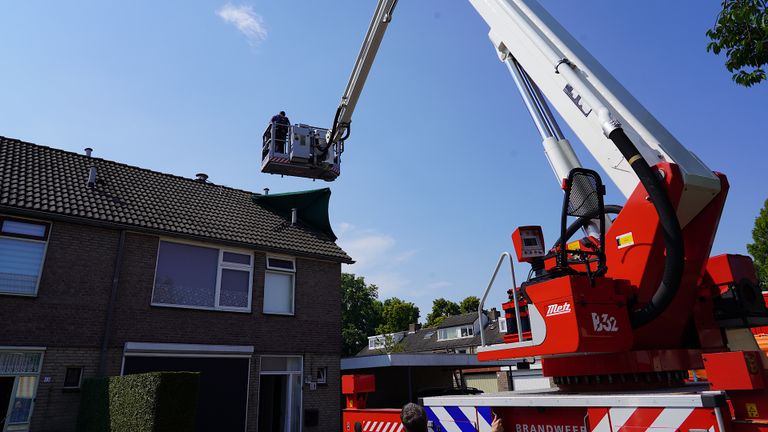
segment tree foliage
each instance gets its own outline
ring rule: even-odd
[[[752,233],[754,243],[748,244],[747,249],[754,260],[757,271],[758,277],[764,287],[768,285],[768,200],[766,200],[763,207],[755,221],[754,227]]]
[[[342,300],[342,356],[350,356],[355,354],[367,344],[367,337],[375,333],[376,328],[381,324],[382,305],[378,298],[378,289],[375,284],[366,285],[363,277],[357,277],[353,274],[342,273],[341,278]]]
[[[713,28],[705,32],[711,41],[707,46],[707,50],[718,54],[725,49],[726,59],[725,65],[729,72],[733,72],[732,79],[739,85],[749,87],[766,79],[764,67],[768,62],[768,0],[722,0],[722,9]]]
[[[433,301],[432,311],[427,316],[427,321],[425,325],[427,327],[437,327],[447,316],[458,315],[461,313],[461,307],[456,303],[442,298],[438,298]]]
[[[408,330],[409,324],[418,322],[420,314],[419,308],[413,303],[404,301],[396,297],[384,300],[382,307],[382,323],[377,327],[376,332],[380,334],[391,333]]]
[[[476,313],[478,309],[480,301],[479,297],[473,296],[469,296],[460,302],[460,307],[461,313],[465,314],[466,313]]]

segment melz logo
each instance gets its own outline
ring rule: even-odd
[[[571,312],[571,305],[569,302],[565,302],[561,304],[553,304],[549,305],[547,311],[546,316],[553,316],[558,315],[567,314]]]

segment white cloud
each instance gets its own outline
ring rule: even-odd
[[[244,34],[250,43],[254,45],[265,40],[267,36],[267,31],[261,16],[255,13],[253,7],[249,5],[235,5],[228,3],[216,11],[216,14],[226,22],[235,26],[240,32]]]
[[[401,266],[413,258],[416,254],[415,250],[402,251],[398,249],[397,241],[390,235],[381,233],[372,229],[360,228],[348,223],[340,223],[335,230],[339,237],[338,244],[357,262],[352,265],[344,265],[344,271],[365,277],[366,282],[379,286],[379,295],[382,299],[407,293],[411,282],[401,272]]]
[[[341,247],[356,261],[355,267],[358,269],[376,267],[385,256],[391,253],[395,246],[395,240],[391,236],[383,235],[371,232],[354,233],[341,238],[339,242]]]
[[[375,284],[379,289],[379,299],[382,300],[393,297],[399,297],[410,302],[412,295],[408,289],[411,282],[400,273],[396,271],[384,271],[379,273],[372,273],[368,275],[364,275],[367,283]]]

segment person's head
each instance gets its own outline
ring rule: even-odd
[[[420,406],[414,403],[408,403],[402,408],[400,416],[405,431],[410,432],[427,432],[427,418],[424,409]]]
[[[286,115],[285,111],[281,111],[280,110],[279,115],[284,116]]]

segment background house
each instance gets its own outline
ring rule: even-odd
[[[203,175],[190,179],[0,137],[0,318],[0,408],[3,430],[74,431],[83,378],[158,370],[190,370],[202,372],[198,430],[243,431],[310,430],[340,430],[339,372],[340,352],[340,265],[353,261],[336,244],[328,219],[329,189],[290,194],[263,195],[213,184]]]
[[[503,343],[503,335],[506,331],[506,321],[493,309],[479,318],[477,312],[446,317],[436,328],[422,328],[412,323],[408,331],[370,336],[368,346],[362,349],[355,357],[342,359],[342,373],[368,373],[376,375],[377,391],[369,396],[369,405],[373,407],[397,406],[403,402],[413,401],[422,396],[454,391],[466,386],[485,392],[495,392],[516,389],[537,389],[550,387],[550,380],[541,376],[540,363],[531,364],[510,360],[479,362],[475,356],[477,347],[481,345],[480,329],[482,325],[487,345]]]

